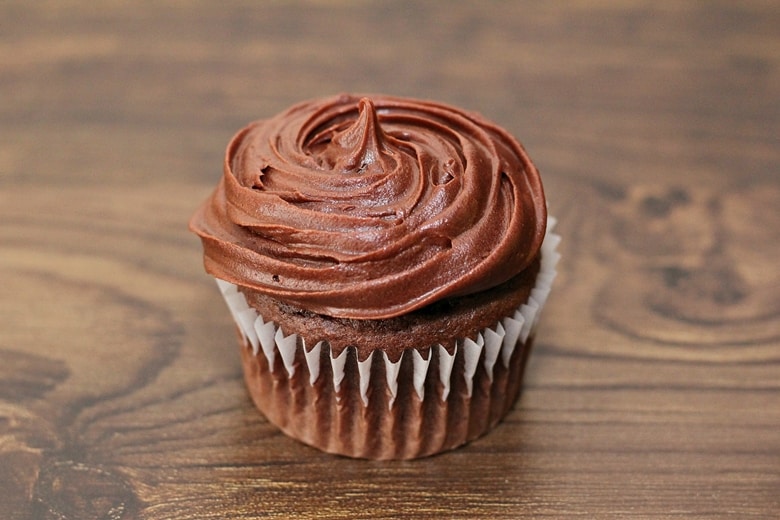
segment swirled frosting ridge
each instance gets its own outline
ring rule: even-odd
[[[546,206],[540,176],[520,144],[504,130],[476,115],[439,103],[382,96],[363,97],[344,95],[301,103],[270,119],[254,122],[236,134],[226,150],[223,175],[214,193],[193,215],[189,227],[202,238],[206,271],[218,278],[252,288],[302,309],[339,318],[380,319],[401,315],[446,298],[474,293],[500,285],[523,271],[538,254],[546,229]]]

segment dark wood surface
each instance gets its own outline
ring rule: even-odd
[[[508,3],[218,2],[3,2],[0,6],[0,519],[406,518],[778,518],[780,508],[780,11],[776,2],[605,2]],[[542,171],[550,203],[563,237],[561,271],[543,317],[520,401],[504,422],[486,437],[458,451],[415,462],[382,463],[347,460],[320,453],[278,434],[252,406],[243,385],[231,321],[213,283],[202,271],[200,242],[186,230],[186,219],[219,179],[223,149],[234,131],[250,120],[272,115],[295,101],[342,91],[378,92],[436,99],[481,112],[519,136]]]

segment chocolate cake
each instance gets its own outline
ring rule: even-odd
[[[357,458],[415,458],[454,448],[486,432],[503,417],[516,398],[535,326],[555,273],[557,235],[549,234],[546,202],[539,174],[520,144],[504,130],[481,117],[440,103],[383,96],[344,95],[301,103],[268,120],[254,122],[239,132],[227,147],[222,178],[214,193],[191,218],[190,228],[202,238],[206,270],[217,279],[237,325],[248,389],[259,409],[289,435],[324,450]]]

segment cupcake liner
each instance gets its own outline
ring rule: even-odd
[[[520,306],[513,315],[504,317],[472,338],[460,338],[450,350],[438,344],[405,350],[395,362],[384,352],[374,351],[361,360],[355,347],[346,347],[336,354],[325,340],[312,344],[298,334],[285,334],[282,326],[266,320],[250,307],[236,285],[217,279],[217,283],[237,326],[244,347],[245,375],[254,401],[270,420],[291,436],[325,450],[350,456],[374,458],[414,458],[457,446],[480,435],[502,418],[515,399],[533,335],[556,273],[555,267],[560,257],[556,249],[561,237],[548,231],[541,249],[540,269],[528,301]],[[549,219],[548,230],[555,225],[554,219]],[[432,436],[441,426],[447,430]]]

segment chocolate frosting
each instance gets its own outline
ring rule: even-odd
[[[257,291],[306,310],[339,318],[380,319],[399,316],[445,298],[472,294],[502,284],[522,272],[537,257],[546,229],[546,206],[540,176],[520,144],[504,130],[478,116],[440,103],[382,96],[362,97],[344,95],[301,103],[268,120],[254,122],[235,135],[226,151],[223,176],[213,195],[193,215],[189,227],[203,239],[206,270],[214,276]]]

